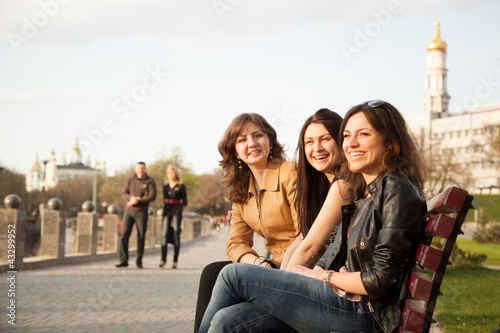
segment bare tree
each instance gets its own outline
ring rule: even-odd
[[[199,211],[201,213],[208,213],[212,215],[220,215],[225,213],[230,207],[230,203],[225,199],[222,187],[221,178],[221,169],[216,169],[213,174],[206,174],[199,176],[200,189],[199,204],[200,204]]]
[[[442,149],[440,144],[435,144],[432,148],[425,151],[426,164],[428,177],[425,188],[427,197],[432,197],[443,191],[450,186],[455,186],[463,188],[469,188],[472,183],[472,178],[471,173],[466,163],[457,160],[456,156],[451,149],[447,148]]]

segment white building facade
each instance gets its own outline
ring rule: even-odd
[[[500,104],[493,105],[479,106],[461,113],[449,113],[448,108],[450,97],[447,91],[447,79],[446,58],[447,44],[440,39],[439,23],[436,23],[433,40],[427,44],[427,51],[423,103],[423,112],[412,114],[405,114],[406,120],[421,146],[429,155],[448,160],[450,166],[456,166],[455,170],[463,170],[461,177],[460,184],[446,184],[465,186],[468,191],[475,194],[482,193],[500,193],[500,160],[497,152],[492,146],[492,142],[499,132],[500,124]]]
[[[88,158],[85,164],[82,161],[82,153],[79,148],[78,139],[76,139],[75,146],[71,154],[70,163],[66,164],[66,158],[63,156],[61,164],[57,164],[55,156],[55,152],[52,151],[50,159],[43,161],[44,165],[43,168],[38,160],[38,153],[37,155],[31,171],[26,174],[26,188],[28,192],[36,190],[41,191],[44,185],[46,190],[53,187],[58,183],[74,179],[88,179],[90,182],[95,177],[100,175],[105,176],[106,172],[105,167],[105,162],[102,163],[96,162],[95,167],[91,168]],[[45,178],[44,175],[44,168],[45,170]]]

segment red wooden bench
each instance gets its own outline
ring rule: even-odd
[[[458,234],[462,233],[461,228],[468,211],[472,206],[473,197],[464,190],[456,187],[451,187],[427,202],[427,214],[428,222],[425,230],[430,239],[434,237],[440,237],[444,239],[443,247],[438,249],[425,245],[420,245],[416,257],[417,262],[423,267],[434,271],[431,278],[423,271],[413,271],[409,284],[411,297],[405,301],[403,313],[403,323],[398,332],[429,332],[432,323],[436,321],[432,318],[437,298],[441,294],[439,290],[441,285],[446,268],[449,263],[449,258]]]

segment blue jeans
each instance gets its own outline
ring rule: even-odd
[[[220,273],[214,288],[211,300],[203,318],[200,328],[199,333],[212,332],[292,332],[297,331],[302,333],[311,332],[372,332],[374,328],[373,317],[367,305],[362,302],[351,302],[340,297],[326,284],[318,280],[289,272],[240,263],[227,265]]]

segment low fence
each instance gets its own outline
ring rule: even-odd
[[[118,259],[119,228],[122,222],[117,214],[119,208],[114,205],[108,206],[108,214],[102,215],[100,219],[97,214],[93,213],[94,207],[90,201],[86,201],[82,206],[82,212],[78,213],[76,218],[67,218],[60,210],[62,204],[60,200],[55,198],[49,200],[46,207],[40,206],[40,217],[27,216],[25,212],[17,209],[20,201],[16,195],[10,195],[5,198],[4,203],[7,208],[0,208],[0,272],[12,271],[57,265],[88,262],[97,260]],[[199,214],[188,212],[183,215],[180,238],[182,243],[210,234],[212,226],[210,219]],[[160,210],[155,214],[154,210],[150,207],[146,236],[145,253],[158,252],[161,244],[162,215]],[[129,253],[133,256],[137,246],[136,228],[134,227],[129,240]]]

